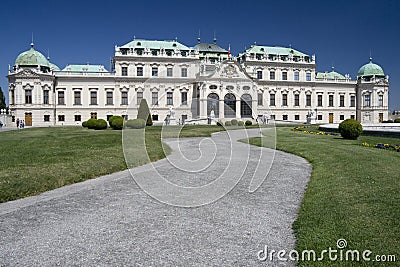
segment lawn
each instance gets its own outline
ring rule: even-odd
[[[54,127],[52,128],[34,128],[0,133],[0,149],[2,157],[0,163],[0,203],[37,194],[66,185],[127,169],[122,146],[122,132],[108,129],[100,131],[92,130],[80,127]],[[166,146],[162,147],[161,140],[161,127],[154,126],[146,128],[146,149],[144,149],[143,141],[137,133],[142,130],[130,130],[124,131],[124,135],[130,142],[125,152],[134,156],[129,157],[128,166],[133,167],[164,158],[171,150]],[[182,128],[173,126],[163,133],[163,137],[176,137],[209,136],[213,132],[223,130],[223,127],[213,126],[185,126],[177,135],[177,131]]]
[[[313,166],[312,175],[300,209],[298,218],[293,226],[297,241],[296,251],[307,249],[319,252],[330,247],[337,250],[336,241],[343,237],[348,244],[345,250],[349,249],[363,251],[368,249],[372,251],[371,258],[379,254],[397,254],[397,261],[400,261],[400,224],[400,184],[399,179],[400,153],[362,146],[363,142],[374,144],[379,143],[400,144],[400,139],[361,136],[358,140],[345,140],[338,136],[322,136],[290,131],[290,127],[277,127],[277,149],[298,155],[307,159]],[[319,262],[301,261],[299,266],[399,266],[392,263],[364,262],[359,263],[342,261],[331,262],[329,261]],[[253,138],[248,141],[252,144],[257,145],[268,144],[267,140],[273,138],[266,130],[264,138]]]

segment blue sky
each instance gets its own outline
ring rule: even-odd
[[[8,64],[12,65],[19,53],[28,49],[33,31],[35,48],[47,56],[49,50],[51,60],[61,68],[67,65],[80,63],[103,64],[108,70],[115,45],[123,45],[135,38],[167,40],[177,37],[179,41],[188,46],[194,46],[200,29],[202,42],[211,42],[216,31],[217,43],[226,49],[230,43],[234,56],[256,42],[261,45],[290,46],[308,54],[315,54],[317,61],[317,71],[330,70],[333,65],[335,70],[343,74],[349,74],[354,79],[359,68],[368,61],[371,52],[374,62],[382,66],[386,74],[390,76],[390,93],[389,108],[400,110],[400,48],[400,1],[392,0],[372,1],[368,0],[342,1],[220,1],[216,0],[188,1],[91,1],[76,0],[62,1],[7,1],[3,1],[0,13],[0,86],[7,92],[7,76]]]

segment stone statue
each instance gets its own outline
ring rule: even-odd
[[[170,105],[169,110],[170,119],[175,119],[175,110],[174,112],[172,105],[171,107]]]

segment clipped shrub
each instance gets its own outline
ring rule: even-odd
[[[118,116],[111,116],[108,120],[109,126],[112,127],[113,120],[117,117],[120,117]]]
[[[363,131],[362,126],[357,120],[351,119],[347,119],[345,120],[339,124],[339,129],[338,129],[342,137],[346,139],[356,140],[360,135],[362,132]]]
[[[152,119],[152,117],[147,103],[146,99],[142,99],[140,103],[140,104],[138,112],[137,119],[143,119],[146,123],[147,126],[151,126],[153,124]]]
[[[252,121],[248,120],[246,120],[245,123],[246,126],[251,126],[252,125]]]
[[[231,122],[232,126],[234,126],[238,125],[238,121],[236,119],[232,119]]]
[[[242,121],[238,121],[238,126],[244,126],[244,122]]]
[[[387,121],[382,121],[382,123],[393,123],[395,121],[391,120],[385,120]]]
[[[112,129],[116,130],[120,130],[122,129],[124,124],[124,120],[123,117],[119,116],[112,116],[115,117],[112,121],[112,123],[110,125]]]
[[[225,126],[231,126],[232,125],[231,121],[226,121],[225,124]]]
[[[83,121],[82,124],[83,127],[87,128],[88,126],[87,125],[87,121]]]
[[[86,122],[87,128],[91,129],[95,129],[96,126],[95,126],[97,122],[97,120],[93,118],[92,118],[87,121]]]
[[[97,119],[95,123],[94,129],[97,130],[102,130],[107,129],[107,122],[103,119]]]
[[[217,126],[223,126],[223,125],[222,121],[217,121],[216,125],[217,123]]]
[[[394,120],[394,123],[400,123],[400,118],[398,118]]]
[[[145,128],[146,124],[146,121],[142,119],[135,119],[131,120],[128,120],[125,125],[127,127],[133,129],[140,129]]]

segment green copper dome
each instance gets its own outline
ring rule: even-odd
[[[339,73],[335,71],[334,72],[334,67],[332,67],[332,71],[331,72],[317,73],[316,78],[319,79],[335,80],[336,79],[342,80],[346,79],[346,77]]]
[[[17,58],[15,62],[15,65],[24,66],[37,66],[50,67],[50,63],[49,62],[44,55],[37,51],[33,48],[33,44],[31,44],[31,49],[27,51],[21,53]]]
[[[373,63],[372,62],[372,58],[370,58],[370,62],[362,66],[359,70],[357,74],[358,77],[373,76],[385,76],[383,69],[378,65]]]

